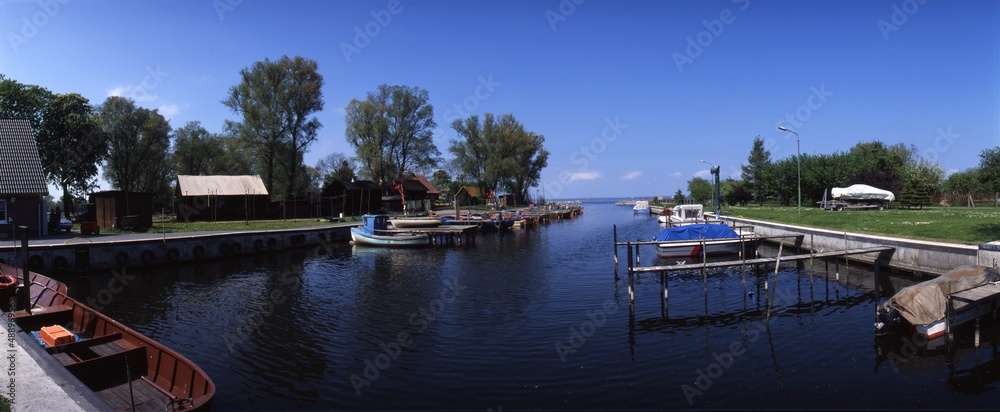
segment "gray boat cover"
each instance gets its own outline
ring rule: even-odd
[[[937,278],[906,287],[900,290],[888,301],[882,305],[879,312],[886,312],[891,308],[895,308],[911,325],[927,325],[945,317],[947,308],[949,294],[965,290],[1000,280],[997,270],[990,267],[965,265],[957,268]]]

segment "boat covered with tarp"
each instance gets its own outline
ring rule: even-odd
[[[874,200],[890,202],[895,200],[895,196],[892,192],[867,185],[861,184],[856,184],[846,187],[835,187],[831,189],[831,196],[836,199],[849,200]]]
[[[947,314],[950,295],[1000,281],[1000,274],[992,267],[964,265],[936,278],[900,289],[895,295],[878,307],[878,320],[875,326],[877,332],[884,332],[904,330],[915,332],[930,339],[942,336],[947,328]],[[958,310],[963,306],[964,302],[955,302]]]
[[[657,253],[659,257],[684,257],[704,255],[734,254],[739,253],[743,239],[730,226],[720,223],[715,224],[702,223],[663,228],[655,238]]]

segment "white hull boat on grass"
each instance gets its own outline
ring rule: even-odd
[[[430,239],[428,235],[416,233],[399,231],[388,230],[388,216],[382,214],[370,215],[367,214],[362,216],[363,225],[360,227],[351,227],[351,233],[352,241],[356,244],[361,245],[394,247],[417,246],[426,246],[430,244]]]

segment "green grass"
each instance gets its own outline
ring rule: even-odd
[[[190,222],[190,223],[171,221],[161,224],[158,220],[154,219],[153,227],[145,233],[172,233],[206,231],[225,231],[290,229],[322,226],[331,223],[325,220],[313,219],[252,221],[248,222],[238,221],[210,222]],[[115,229],[108,229],[102,228],[100,233],[137,233],[135,232],[125,232]],[[346,221],[357,221],[357,219],[348,217]],[[75,225],[73,229],[79,231],[79,226]]]
[[[933,207],[920,210],[914,209],[860,210],[828,211],[817,208],[803,208],[801,218],[798,214],[796,207],[754,206],[745,207],[726,207],[722,210],[731,216],[785,223],[833,230],[882,235],[904,238],[939,241],[966,244],[977,244],[1000,240],[1000,208],[987,208]]]

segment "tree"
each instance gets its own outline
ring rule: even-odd
[[[428,92],[417,87],[382,85],[368,94],[365,100],[351,100],[346,109],[346,139],[354,147],[361,167],[362,174],[373,180],[384,183],[400,178],[407,172],[436,167],[440,153],[433,142],[433,132],[436,125],[433,119],[433,108],[430,104]]]
[[[456,120],[452,125],[461,138],[451,142],[449,149],[469,179],[475,181],[484,192],[502,189],[527,199],[529,188],[537,185],[541,170],[547,165],[548,151],[543,147],[544,137],[529,131],[510,114],[503,115],[498,119],[488,112],[481,123],[477,115],[472,115],[465,119]]]
[[[982,193],[986,191],[982,189],[982,184],[980,181],[978,168],[972,168],[967,170],[953,173],[944,180],[942,184],[942,192],[949,194],[963,194]]]
[[[442,192],[441,195],[442,198],[449,198],[452,196],[453,192],[450,191],[449,184],[451,182],[451,178],[447,171],[440,169],[433,173],[431,183]]]
[[[685,201],[685,197],[681,189],[677,189],[673,197],[673,202],[678,205],[684,203]]]
[[[330,180],[338,180],[351,181],[355,176],[354,171],[356,167],[351,159],[346,154],[339,152],[334,152],[325,156],[318,161],[315,166],[317,172],[324,183]]]
[[[266,58],[241,71],[241,83],[230,88],[229,97],[222,103],[243,117],[240,122],[227,121],[227,130],[245,140],[249,146],[259,153],[266,185],[271,193],[285,198],[301,196],[305,192],[298,175],[302,167],[302,158],[309,145],[316,140],[321,124],[313,114],[323,109],[322,93],[323,77],[318,73],[316,61],[304,58],[284,56],[275,62]],[[282,166],[284,171],[284,187],[276,187],[277,166]]]
[[[85,195],[87,191],[96,186],[95,178],[98,172],[98,166],[108,152],[108,142],[101,130],[93,108],[87,99],[77,93],[56,95],[47,104],[42,115],[43,121],[37,132],[37,140],[40,158],[48,180],[59,187],[63,194],[62,202],[65,216],[69,217],[70,212],[73,208],[74,195]]]
[[[39,86],[22,84],[12,79],[8,79],[0,73],[0,116],[7,117],[19,117],[29,119],[36,136],[42,125],[44,111],[53,95],[50,91]]]
[[[770,184],[767,173],[771,162],[770,155],[770,151],[766,150],[763,139],[758,135],[754,140],[746,165],[742,165],[741,177],[746,183],[748,188],[753,194],[759,205],[762,205],[768,193]]]
[[[700,203],[704,203],[713,198],[713,185],[706,179],[696,176],[687,182],[689,192],[693,201]]]
[[[98,109],[101,129],[108,138],[109,152],[104,172],[105,178],[118,190],[126,191],[154,193],[154,204],[161,205],[168,204],[171,193],[170,184],[174,176],[169,153],[171,128],[167,120],[155,110],[137,107],[131,99],[115,96],[111,96]]]
[[[1000,146],[983,150],[980,155],[979,178],[983,190],[995,193],[1000,192]]]
[[[225,151],[225,144],[222,139],[206,130],[198,121],[191,121],[175,131],[174,136],[174,148],[172,158],[174,170],[179,175],[207,175],[216,174],[219,169],[219,162],[227,155]]]

